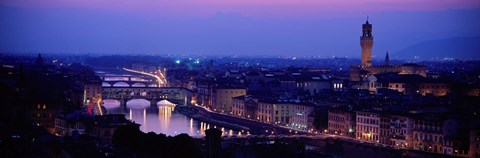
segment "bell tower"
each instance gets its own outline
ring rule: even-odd
[[[362,25],[362,35],[360,38],[360,43],[362,50],[361,63],[362,61],[361,66],[372,66],[372,53],[373,41],[372,28],[372,24],[369,24],[368,17],[366,23]]]
[[[390,64],[389,55],[389,54],[387,50],[385,58],[385,62],[384,65],[389,65]]]

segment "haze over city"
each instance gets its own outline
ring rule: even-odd
[[[23,1],[5,0],[0,3],[0,20],[2,24],[0,32],[0,51],[17,53],[118,54],[144,55],[149,54],[184,54],[195,55],[298,56],[349,57],[358,58],[358,39],[362,31],[357,27],[369,17],[371,23],[375,25],[374,36],[376,40],[372,55],[382,57],[388,50],[393,58],[413,58],[410,48],[418,43],[428,57],[479,58],[472,50],[477,49],[480,35],[480,2],[475,0],[459,0],[384,1],[375,0],[361,1],[316,1],[312,0],[294,1],[287,0],[279,1],[213,1],[209,0],[195,1],[188,0],[176,1],[97,1],[61,1],[53,0],[41,1],[27,0]],[[450,46],[460,49],[448,50],[434,45],[439,43],[454,43]]]

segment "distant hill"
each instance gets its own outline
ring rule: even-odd
[[[400,58],[409,59],[413,58],[417,55],[421,60],[440,59],[448,57],[448,58],[463,59],[480,59],[480,36],[478,37],[460,37],[444,39],[432,40],[421,42],[406,48],[393,54],[393,56]]]

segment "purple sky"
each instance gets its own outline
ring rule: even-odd
[[[471,36],[480,36],[480,0],[472,0],[338,0],[334,1],[320,0],[191,0],[1,0],[0,5],[0,20],[2,29],[0,29],[0,50],[7,52],[12,51],[20,52],[87,53],[141,53],[156,53],[163,54],[172,53],[229,55],[234,54],[259,55],[316,55],[329,56],[333,55],[358,57],[360,54],[359,37],[361,33],[361,25],[368,15],[374,28],[373,33],[375,37],[374,55],[383,55],[386,50],[394,52],[426,40]]]
[[[171,16],[202,16],[206,17],[215,15],[218,12],[238,13],[243,16],[254,17],[290,17],[315,16],[312,14],[323,14],[329,16],[333,14],[349,13],[352,14],[370,12],[393,11],[435,11],[449,9],[467,9],[478,8],[480,4],[479,0],[381,0],[172,0],[75,0],[4,0],[0,3],[5,6],[39,8],[76,8],[91,9],[109,11],[118,11],[170,17]]]

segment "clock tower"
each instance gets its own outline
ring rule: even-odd
[[[360,43],[362,50],[361,63],[362,61],[361,66],[372,66],[372,53],[373,41],[372,28],[372,24],[368,23],[368,17],[366,23],[362,25],[363,30],[362,33],[363,33],[361,37],[360,38]]]

